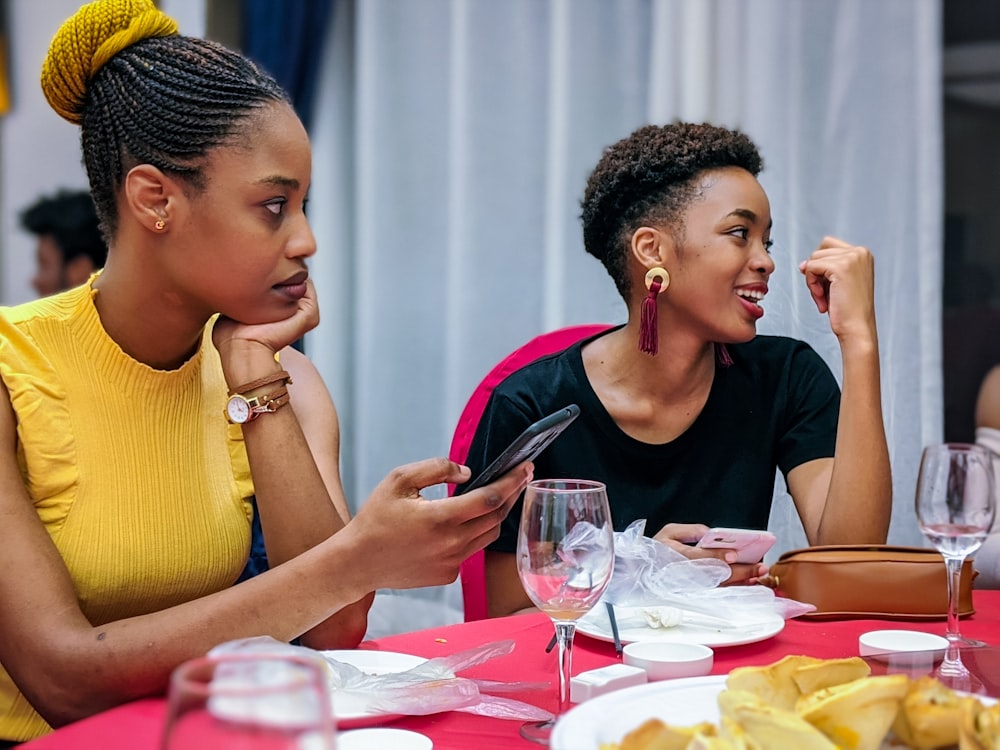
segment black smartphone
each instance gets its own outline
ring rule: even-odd
[[[523,461],[535,459],[580,413],[579,407],[575,404],[570,405],[535,422],[527,428],[485,469],[473,480],[461,490],[460,494],[476,489],[493,481],[509,471]]]

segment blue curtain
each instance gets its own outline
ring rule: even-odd
[[[243,52],[275,77],[290,95],[298,115],[308,130],[310,123],[324,42],[327,37],[327,24],[332,14],[333,0],[244,0],[242,7]]]

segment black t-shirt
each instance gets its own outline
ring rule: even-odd
[[[494,389],[472,442],[467,461],[474,477],[532,422],[572,403],[579,404],[581,414],[535,461],[534,478],[573,478],[597,480],[607,485],[615,530],[622,531],[635,519],[647,518],[646,533],[652,535],[669,522],[763,529],[767,527],[777,466],[785,474],[804,462],[834,455],[841,390],[826,364],[807,343],[783,337],[758,336],[748,343],[726,346],[734,363],[728,367],[716,366],[714,381],[702,412],[685,432],[667,444],[646,444],[623,433],[606,410],[586,377],[581,350],[592,338],[530,364],[509,376]],[[502,526],[500,536],[488,549],[503,552],[515,552],[521,505],[520,499]]]

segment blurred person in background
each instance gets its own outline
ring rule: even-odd
[[[88,191],[63,189],[50,196],[43,196],[21,212],[20,218],[21,226],[37,238],[36,255],[36,271],[31,283],[39,296],[47,296],[85,283],[93,272],[103,267],[107,256],[107,248],[100,231],[99,222],[93,201]]]

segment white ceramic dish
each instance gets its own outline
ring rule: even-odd
[[[700,644],[651,641],[637,641],[626,645],[623,650],[623,663],[638,667],[646,671],[648,681],[691,677],[707,675],[711,671],[714,661],[714,653],[711,648]]]
[[[762,641],[777,635],[784,629],[785,621],[780,615],[776,615],[771,619],[743,627],[718,629],[682,624],[669,628],[635,627],[623,627],[619,623],[619,636],[623,644],[646,641],[700,644],[714,648],[740,645]],[[602,641],[613,642],[613,635],[608,618],[595,609],[577,622],[577,632]]]
[[[405,671],[425,662],[425,658],[408,654],[393,652],[366,650],[329,650],[321,652],[326,656],[339,662],[349,664],[368,674],[378,675]],[[384,723],[399,718],[401,714],[371,712],[352,703],[343,696],[339,700],[335,691],[333,697],[334,714],[339,729],[347,729]]]
[[[340,732],[337,737],[337,750],[433,750],[433,741],[425,735],[414,731],[391,728],[366,728]]]
[[[943,657],[948,641],[940,636],[919,631],[892,629],[865,632],[859,638],[859,656],[870,657],[879,661],[897,663],[902,660],[932,662]]]
[[[725,686],[726,675],[706,676],[649,683],[620,690],[600,696],[571,709],[558,720],[550,741],[550,750],[599,750],[602,743],[619,743],[626,734],[650,718],[659,718],[665,722],[681,726],[688,726],[702,721],[719,722],[717,696]],[[900,750],[906,746],[886,741],[881,750]],[[995,700],[979,696],[987,706]]]
[[[618,743],[626,734],[649,718],[658,717],[667,722],[684,725],[705,721],[717,721],[719,717],[716,701],[717,696],[724,686],[726,675],[714,675],[649,683],[627,688],[600,696],[571,709],[558,720],[550,741],[550,750],[597,750],[602,743]]]

